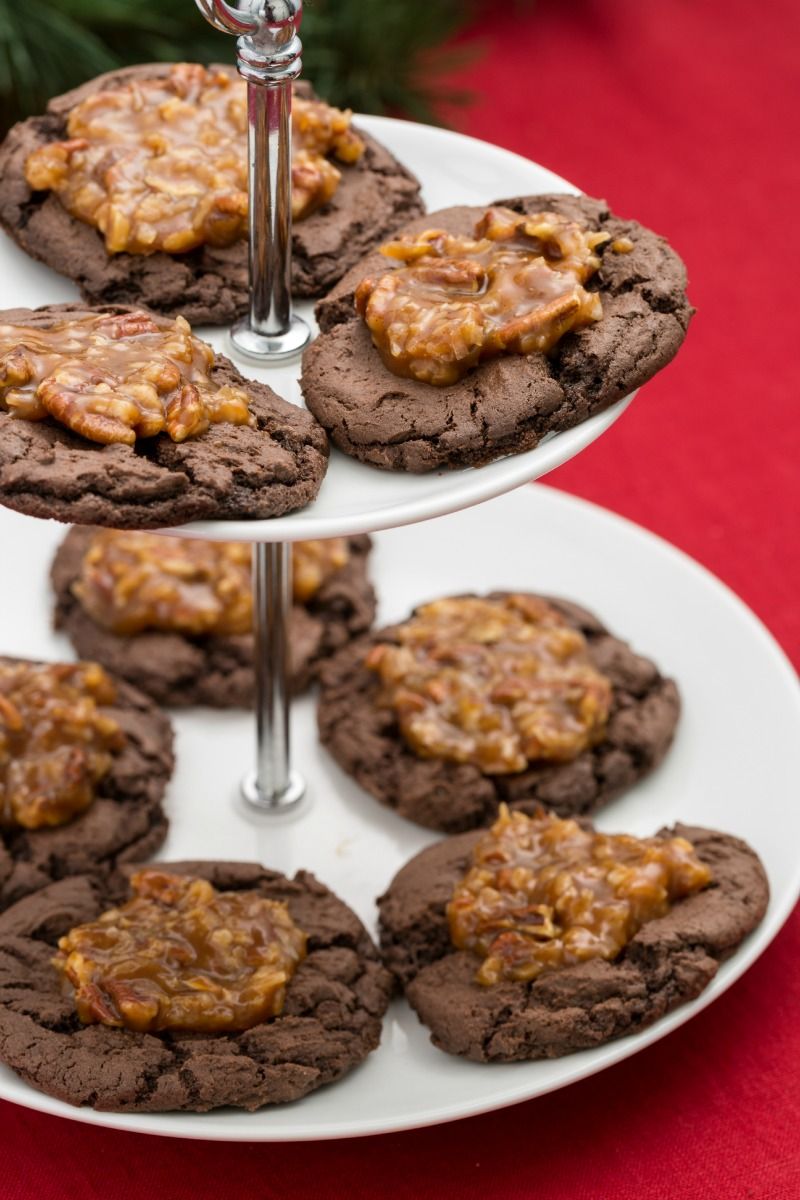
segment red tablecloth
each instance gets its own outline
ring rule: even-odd
[[[699,310],[684,350],[606,437],[550,480],[625,514],[672,540],[718,573],[755,608],[788,650],[800,658],[797,540],[799,434],[793,410],[797,400],[797,205],[800,187],[797,75],[800,17],[796,0],[745,3],[741,0],[540,0],[508,16],[508,28],[485,31],[488,56],[458,77],[476,92],[476,105],[454,116],[460,128],[535,158],[667,235],[689,263],[692,297]],[[711,1009],[661,1043],[588,1082],[500,1113],[425,1131],[358,1141],[300,1146],[230,1146],[152,1139],[88,1128],[3,1105],[2,1200],[83,1200],[87,1197],[252,1200],[263,1197],[500,1200],[701,1200],[732,1197],[796,1200],[800,1195],[800,1024],[800,923],[797,913],[758,964]]]

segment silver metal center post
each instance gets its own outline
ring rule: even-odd
[[[256,543],[253,547],[253,596],[255,651],[257,748],[256,770],[247,775],[242,784],[243,797],[251,804],[262,810],[283,811],[297,803],[305,793],[305,783],[300,775],[290,769],[289,620],[292,596],[292,564],[289,545],[285,543]]]
[[[249,188],[249,260],[250,312],[230,330],[234,349],[266,366],[297,355],[310,340],[309,326],[291,312],[291,84],[301,71],[299,28],[302,0],[243,0],[240,9],[222,0],[196,0],[197,7],[215,28],[237,36],[237,68],[247,83]],[[256,692],[257,749],[256,769],[245,777],[240,788],[246,801],[263,812],[279,813],[294,806],[306,792],[303,778],[290,767],[289,627],[292,600],[290,547],[284,543],[258,543],[253,545],[253,615]]]

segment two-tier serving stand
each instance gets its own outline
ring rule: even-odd
[[[631,1038],[552,1062],[482,1066],[441,1054],[403,1001],[392,1005],[380,1048],[344,1080],[293,1105],[251,1113],[222,1111],[205,1114],[112,1114],[72,1108],[37,1092],[0,1067],[0,1097],[74,1119],[142,1132],[241,1141],[330,1138],[407,1128],[491,1109],[550,1091],[626,1057],[687,1019],[727,988],[771,940],[800,892],[800,868],[787,848],[800,843],[800,807],[790,806],[765,827],[773,799],[800,788],[800,700],[794,675],[755,618],[711,576],[658,539],[592,506],[545,488],[518,488],[566,461],[606,431],[627,406],[627,399],[571,430],[545,439],[536,449],[475,469],[420,475],[378,471],[334,452],[317,500],[299,512],[272,520],[203,522],[166,531],[172,535],[252,542],[257,685],[255,769],[241,775],[254,756],[251,716],[208,709],[174,713],[178,764],[167,801],[171,832],[159,858],[258,860],[285,873],[311,868],[375,929],[374,901],[403,862],[435,837],[380,806],[340,771],[318,744],[314,697],[288,698],[286,662],[291,589],[291,542],[383,530],[369,562],[380,600],[379,621],[401,619],[414,604],[437,595],[506,587],[546,591],[585,601],[679,678],[687,706],[679,737],[663,768],[599,818],[599,825],[644,835],[679,818],[733,830],[757,846],[770,872],[774,900],[766,921],[699,1000]],[[314,327],[310,304],[291,311],[289,173],[291,82],[300,73],[299,0],[243,0],[238,9],[222,0],[195,0],[212,24],[237,37],[238,66],[247,81],[250,140],[250,313],[230,331],[204,330],[200,334],[289,401],[300,404],[299,354]],[[455,204],[482,205],[504,195],[576,191],[567,181],[516,155],[451,132],[383,118],[359,117],[358,122],[419,176],[429,211]],[[3,593],[1,612],[15,639],[5,647],[24,656],[57,658],[70,651],[50,629],[46,569],[64,528],[0,510],[0,544],[15,567],[15,590]],[[74,299],[74,288],[0,237],[0,273],[18,305]],[[758,706],[745,707],[737,701],[743,678],[759,697]],[[770,756],[753,760],[751,745],[770,746]]]

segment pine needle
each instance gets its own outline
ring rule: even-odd
[[[0,0],[0,135],[16,120],[44,110],[47,100],[103,72],[134,63],[152,61],[233,62],[235,40],[211,29],[190,0]],[[437,78],[454,63],[446,52],[432,53],[469,21],[475,0],[315,0],[306,0],[302,29],[304,74],[331,103],[373,113],[396,112],[426,121],[435,121],[438,100],[457,101],[458,96],[441,91]]]

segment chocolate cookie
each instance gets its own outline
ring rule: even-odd
[[[509,354],[482,362],[457,383],[440,387],[395,375],[384,365],[363,319],[354,310],[354,292],[363,278],[383,276],[391,269],[388,260],[375,251],[349,273],[316,308],[321,334],[304,354],[302,384],[306,403],[340,449],[351,456],[383,468],[415,472],[480,465],[500,457],[534,448],[546,434],[569,429],[641,386],[672,359],[682,342],[693,310],[687,300],[684,265],[663,239],[633,221],[616,218],[603,202],[582,196],[538,195],[497,202],[521,214],[550,210],[634,244],[630,253],[615,253],[608,246],[601,247],[602,265],[587,289],[601,293],[604,317],[594,324],[564,336],[549,354]],[[401,235],[434,228],[470,237],[485,208],[455,207],[426,215],[404,226]]]
[[[159,528],[197,519],[274,517],[302,508],[316,497],[327,467],[327,438],[310,414],[280,398],[265,384],[244,380],[230,361],[218,354],[209,377],[218,385],[230,384],[246,388],[256,426],[217,423],[200,435],[177,444],[163,433],[128,446],[120,443],[104,445],[79,436],[51,418],[40,421],[17,419],[0,407],[0,503],[28,515],[76,523],[139,529]],[[15,309],[0,311],[0,321],[44,329],[61,320],[132,311],[126,307],[112,305],[90,310],[79,304],[62,304],[35,309]]]
[[[611,634],[594,615],[566,600],[546,598],[587,639],[591,661],[614,685],[611,711],[604,740],[567,763],[545,763],[511,775],[485,775],[474,765],[417,757],[400,732],[392,710],[375,705],[380,680],[363,664],[368,650],[376,642],[394,640],[391,626],[353,643],[324,665],[320,673],[322,685],[318,717],[321,740],[342,768],[378,800],[420,825],[450,833],[474,828],[494,818],[500,803],[531,813],[539,804],[564,816],[590,813],[626,791],[657,766],[670,746],[681,707],[675,683],[661,675],[656,665]]]
[[[52,192],[33,192],[25,179],[25,162],[30,153],[43,144],[64,139],[69,110],[97,91],[113,89],[137,78],[163,78],[172,64],[156,62],[109,73],[49,102],[46,114],[14,125],[0,149],[0,224],[25,251],[76,282],[84,298],[93,303],[124,303],[143,305],[163,314],[180,315],[197,324],[226,324],[244,313],[249,305],[247,251],[245,241],[221,249],[208,245],[186,254],[108,255],[98,230],[73,218]],[[356,164],[340,166],[342,179],[332,199],[317,212],[294,224],[292,240],[292,291],[299,297],[314,297],[323,294],[374,245],[423,208],[417,179],[376,141],[358,129],[366,149]],[[298,85],[299,94],[312,95],[307,83]],[[235,76],[233,67],[221,67]]]
[[[265,1105],[292,1101],[342,1077],[377,1047],[392,983],[367,933],[352,911],[307,871],[291,879],[251,863],[190,863],[164,864],[172,872],[202,876],[222,890],[257,890],[267,898],[287,902],[292,919],[308,934],[308,953],[289,983],[282,1015],[243,1032],[212,1035],[141,1033],[99,1025],[82,1026],[63,993],[51,961],[59,936],[125,898],[123,890],[84,876],[59,882],[24,900],[0,916],[0,1058],[32,1086],[69,1103],[113,1111],[205,1111],[226,1105],[253,1110]]]
[[[126,738],[124,748],[113,756],[110,771],[97,783],[95,799],[90,807],[65,824],[49,828],[5,830],[0,841],[0,909],[55,880],[86,873],[110,873],[123,863],[147,858],[158,850],[166,835],[168,823],[162,808],[162,799],[173,769],[172,730],[168,719],[145,695],[126,683],[116,678],[117,702],[112,706],[101,709],[117,722]],[[0,662],[15,662],[13,658],[1,657]]]
[[[640,1030],[700,994],[713,978],[720,963],[730,956],[762,919],[770,895],[764,870],[756,854],[740,839],[710,830],[679,825],[661,834],[691,839],[699,858],[713,870],[712,886],[676,903],[666,916],[646,923],[613,962],[596,959],[545,974],[530,983],[505,981],[486,987],[474,981],[477,959],[467,952],[455,950],[450,942],[446,910],[454,886],[467,868],[478,833],[468,833],[426,849],[403,867],[379,902],[382,946],[386,963],[404,987],[407,998],[439,1048],[480,1062],[503,1062],[557,1057],[578,1050],[590,1048]]]
[[[176,706],[200,704],[218,707],[252,707],[254,693],[253,636],[189,636],[152,630],[126,638],[101,627],[91,618],[71,591],[93,531],[75,528],[69,531],[54,559],[51,576],[56,598],[55,625],[67,633],[78,655],[97,661],[135,685],[163,705]],[[293,604],[291,620],[290,669],[293,688],[301,692],[316,676],[323,660],[371,627],[375,611],[375,595],[366,570],[371,541],[365,535],[349,538],[349,562],[326,581],[307,605]]]

